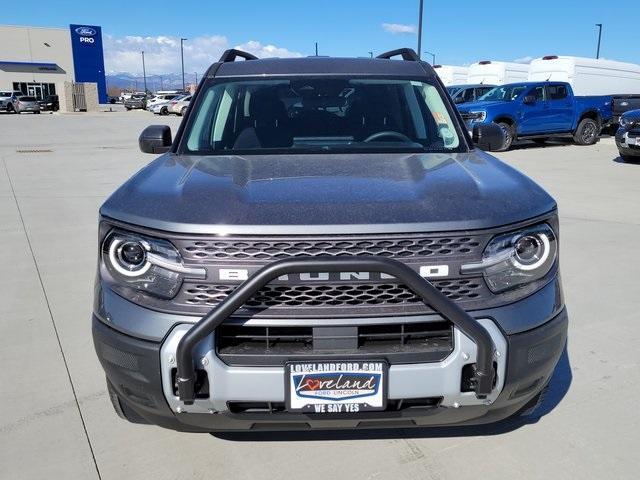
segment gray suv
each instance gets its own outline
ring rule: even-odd
[[[116,412],[128,421],[193,432],[263,429],[367,428],[477,424],[497,421],[536,407],[565,346],[568,323],[559,274],[558,220],[555,200],[530,179],[481,150],[500,149],[505,139],[496,125],[480,124],[469,135],[438,76],[410,49],[399,49],[372,59],[331,58],[259,59],[248,53],[230,49],[208,70],[174,139],[167,126],[151,125],[139,137],[142,152],[162,154],[120,187],[100,208],[99,251],[92,324],[95,349],[106,373],[108,390]]]

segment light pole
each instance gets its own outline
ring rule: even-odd
[[[181,54],[182,78],[182,91],[185,91],[185,86],[184,67],[184,63],[183,46],[183,42],[189,39],[185,38],[181,38],[180,40]]]
[[[144,54],[144,51],[141,52],[142,57],[143,75],[144,85],[144,89],[145,95],[147,92],[146,73]]]
[[[315,55],[317,58],[318,54],[318,42],[315,42]]]
[[[164,90],[163,87],[163,79],[162,75],[159,75],[160,83],[160,89],[161,91]]]
[[[195,78],[195,85],[197,88],[198,82],[198,77],[197,72],[194,72]]]
[[[418,49],[417,47],[418,57],[422,56],[421,55],[422,35],[422,30],[423,8],[423,0],[419,0],[419,7],[418,28]]]
[[[425,53],[432,56],[432,65],[435,65],[435,57],[436,59],[435,53],[430,52],[428,51],[424,51],[424,53]]]
[[[370,58],[373,58],[373,52],[371,51],[368,52],[370,56]]]
[[[596,59],[599,59],[600,51],[601,40],[602,30],[603,24],[600,23],[595,25],[599,28],[598,39],[597,48]]]

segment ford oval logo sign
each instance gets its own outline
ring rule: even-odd
[[[75,29],[76,33],[81,36],[87,36],[91,37],[96,35],[96,30],[92,28],[88,27],[79,27]]]

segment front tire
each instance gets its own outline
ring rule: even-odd
[[[592,145],[596,143],[598,139],[599,131],[599,127],[598,123],[594,120],[590,118],[585,118],[581,120],[573,136],[575,143],[579,145]]]
[[[184,116],[186,113],[187,107],[185,106],[186,107],[182,107],[180,111],[180,116]]]
[[[514,126],[509,124],[505,122],[497,122],[497,125],[502,129],[505,136],[505,140],[501,148],[496,150],[500,152],[509,150],[515,138],[515,130]]]
[[[162,107],[160,110],[160,115],[168,115],[168,111],[167,107]]]

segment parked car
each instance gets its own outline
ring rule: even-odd
[[[19,113],[30,112],[36,114],[40,114],[41,110],[40,106],[35,96],[26,96],[22,95],[16,97],[13,103],[13,107],[16,113],[21,114]]]
[[[163,102],[158,102],[147,108],[149,111],[155,114],[162,115],[168,115],[169,111],[170,101],[165,101]]]
[[[5,111],[9,113],[14,112],[14,108],[13,104],[16,98],[16,93],[12,91],[0,91],[0,111]]]
[[[190,103],[192,96],[190,95],[186,95],[184,96],[180,96],[169,102],[169,106],[168,109],[169,113],[176,114],[179,116],[184,116]]]
[[[410,49],[399,49],[373,59],[320,57],[260,60],[245,51],[229,50],[206,73],[173,142],[169,126],[148,126],[138,140],[143,153],[164,154],[146,166],[109,197],[100,209],[97,274],[92,322],[95,349],[106,374],[108,392],[118,415],[130,421],[186,431],[401,427],[490,423],[535,408],[565,347],[568,323],[559,271],[557,203],[535,182],[481,150],[503,146],[503,131],[494,124],[476,123],[470,137],[435,72]]]
[[[134,109],[145,109],[147,104],[147,96],[144,94],[133,94],[128,98],[124,100],[124,106],[127,111]]]
[[[626,161],[636,160],[640,159],[640,109],[626,112],[620,118],[619,127],[615,135],[615,139],[621,158]]]
[[[461,104],[476,101],[495,87],[495,85],[456,85],[447,87],[447,90],[451,96],[455,104]]]
[[[42,111],[59,111],[59,99],[58,95],[49,95],[42,100],[38,100],[38,104]]]
[[[179,96],[181,94],[173,93],[168,93],[164,94],[157,94],[147,100],[147,104],[146,108],[149,110],[154,106],[158,104],[168,102]]]
[[[611,97],[606,96],[578,97],[574,96],[570,85],[565,82],[527,82],[502,85],[493,89],[475,102],[466,103],[457,107],[470,128],[479,123],[496,123],[504,130],[506,140],[503,149],[509,149],[515,139],[533,139],[540,142],[552,137],[572,137],[578,145],[590,145],[596,143],[602,128],[612,120]]]

